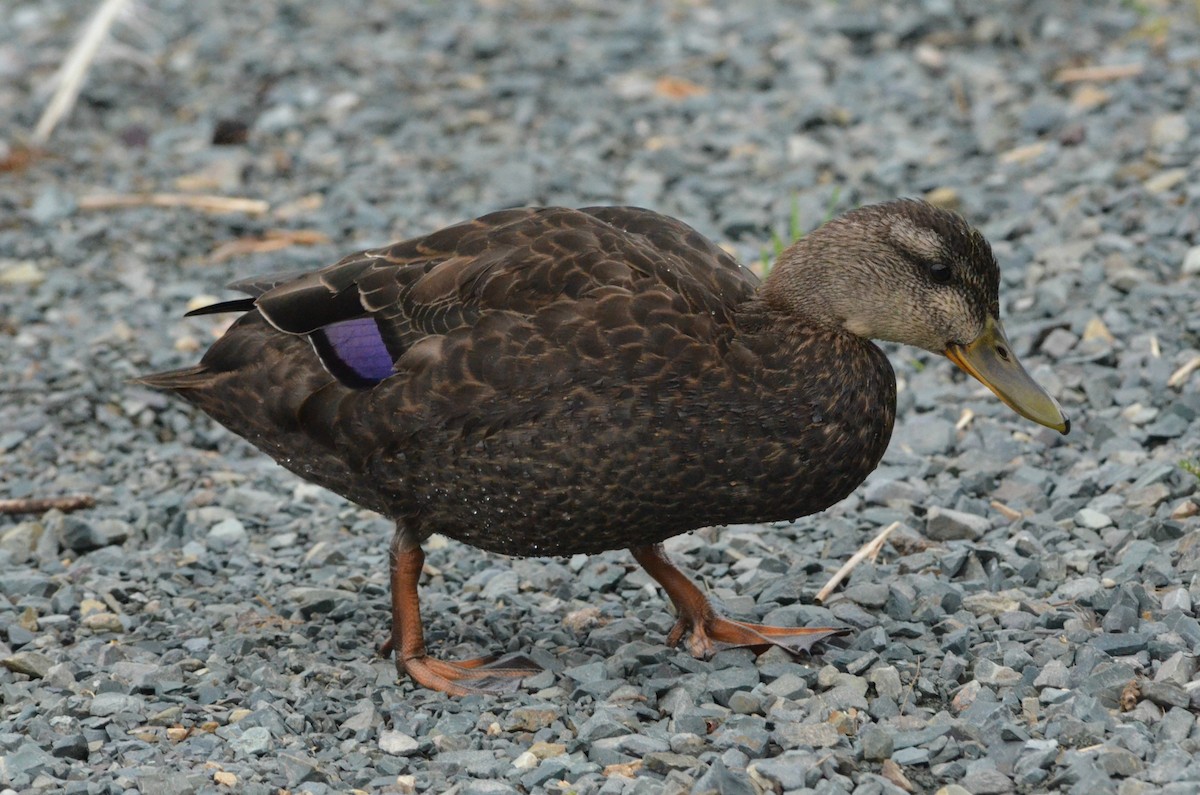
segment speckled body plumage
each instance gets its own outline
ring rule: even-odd
[[[644,210],[602,207],[580,211],[552,208],[501,212],[421,238],[354,256],[296,282],[248,284],[259,300],[207,354],[198,368],[180,373],[174,386],[189,400],[301,476],[389,516],[417,541],[435,531],[484,549],[513,555],[576,554],[652,543],[712,524],[785,520],[818,511],[843,498],[875,468],[889,440],[894,415],[895,383],[888,360],[874,344],[845,332],[804,327],[754,297],[758,279],[685,224]],[[333,377],[300,331],[370,311],[396,363],[396,374],[364,389]]]
[[[985,239],[958,215],[918,201],[904,200],[851,210],[786,249],[764,283],[684,223],[637,208],[507,210],[382,249],[356,254],[317,272],[241,283],[251,297],[196,311],[244,313],[194,368],[146,377],[144,383],[176,391],[293,471],[397,521],[389,553],[393,632],[380,651],[395,656],[397,669],[422,685],[458,695],[508,689],[538,667],[529,658],[444,661],[426,654],[418,593],[425,539],[435,531],[483,549],[515,555],[566,555],[625,547],[666,592],[679,614],[666,640],[705,658],[720,644],[803,653],[839,629],[766,626],[724,618],[666,555],[662,540],[702,526],[790,519],[822,510],[847,495],[877,466],[891,436],[897,388],[889,362],[871,339],[895,340],[946,355],[1023,415],[1066,433],[1070,420],[1013,356],[998,317],[998,268]]]

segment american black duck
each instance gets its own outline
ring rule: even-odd
[[[919,201],[905,200],[854,210],[822,226],[786,250],[764,283],[715,245],[681,222],[641,208],[509,209],[380,249],[355,254],[316,272],[234,284],[250,296],[197,311],[244,313],[195,367],[146,377],[145,383],[177,393],[299,475],[396,521],[391,548],[392,634],[381,651],[394,651],[397,669],[425,686],[456,694],[499,689],[530,671],[528,660],[443,662],[426,655],[417,592],[425,539],[435,532],[492,552],[521,556],[590,553],[625,547],[663,587],[679,614],[668,641],[703,657],[718,643],[803,649],[832,630],[768,627],[724,619],[663,552],[663,540],[703,526],[788,520],[819,511],[846,497],[879,464],[893,429],[896,384],[887,357],[871,340],[890,340],[944,354],[1024,417],[1066,433],[1070,424],[1056,402],[1028,376],[1007,342],[999,319],[998,266],[984,237],[957,215]]]

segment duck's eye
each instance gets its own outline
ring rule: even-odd
[[[952,269],[948,264],[940,262],[935,262],[929,265],[929,272],[932,279],[935,283],[942,284],[948,284],[952,278]]]

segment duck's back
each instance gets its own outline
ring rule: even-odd
[[[853,488],[876,464],[890,433],[894,384],[885,357],[871,344],[808,334],[739,328],[758,279],[693,229],[673,219],[635,208],[508,210],[351,258],[300,277],[242,283],[255,298],[226,306],[248,310],[194,368],[149,378],[149,384],[174,389],[292,470],[348,498],[397,519],[419,537],[437,531],[487,549],[513,554],[564,554],[651,543],[704,524],[786,518],[821,509]],[[855,417],[844,390],[884,403],[874,417]],[[835,390],[826,376],[841,367]]]

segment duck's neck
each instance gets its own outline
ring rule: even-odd
[[[783,253],[767,278],[757,291],[757,296],[767,311],[789,319],[798,326],[837,332],[847,332],[866,339],[873,337],[871,319],[863,310],[866,286],[849,267],[836,269],[822,259],[820,251],[801,240]]]

